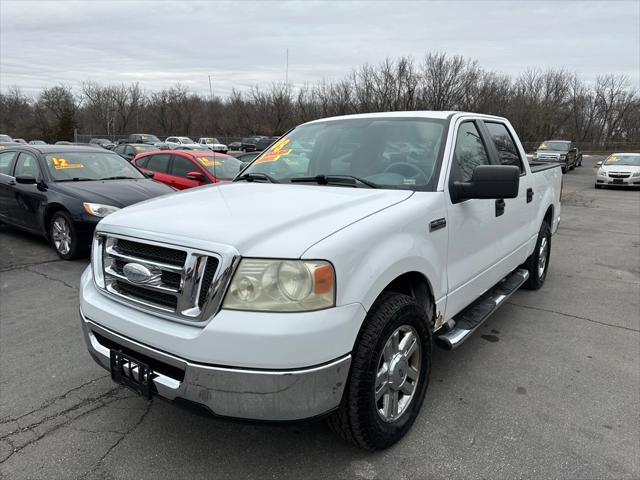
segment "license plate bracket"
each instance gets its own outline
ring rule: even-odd
[[[624,184],[623,179],[613,179],[613,183],[616,184]]]
[[[147,364],[136,359],[129,355],[117,350],[110,350],[110,366],[111,376],[114,381],[123,385],[129,388],[140,395],[148,399],[152,398],[152,381],[154,374]]]

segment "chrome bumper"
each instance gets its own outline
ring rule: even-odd
[[[202,405],[216,415],[255,420],[280,421],[300,420],[321,415],[334,409],[339,405],[348,375],[351,359],[350,354],[322,366],[291,370],[254,370],[217,367],[194,363],[141,344],[102,327],[80,314],[84,337],[89,351],[97,364],[110,371],[110,348],[104,345],[106,339],[114,344],[147,357],[168,366],[165,370],[184,372],[184,378],[178,379],[154,370],[153,382],[157,395],[170,400],[183,399]]]

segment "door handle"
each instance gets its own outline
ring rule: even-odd
[[[532,188],[528,188],[526,194],[527,194],[526,199],[527,203],[530,203],[533,199],[534,193]]]
[[[505,203],[504,199],[497,199],[495,202],[495,216],[498,217],[504,214],[505,208],[506,203]]]

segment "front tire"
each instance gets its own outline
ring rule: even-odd
[[[339,408],[329,419],[330,427],[347,441],[367,450],[377,450],[389,447],[402,438],[411,427],[421,408],[428,385],[431,365],[432,335],[432,308],[423,309],[411,296],[393,293],[384,293],[373,305],[358,336],[352,354],[352,362],[348,382]]]
[[[538,237],[534,251],[527,260],[524,265],[529,274],[529,279],[524,283],[524,288],[532,290],[536,290],[542,287],[546,278],[550,258],[551,248],[551,233],[549,224],[544,220],[539,231]]]
[[[83,251],[78,244],[78,236],[71,216],[65,211],[58,211],[51,218],[49,229],[50,240],[53,247],[60,258],[66,260],[72,260],[77,258],[82,255]]]

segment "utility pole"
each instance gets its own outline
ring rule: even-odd
[[[208,75],[209,84],[210,92],[210,98],[213,103],[213,98],[212,81],[212,75]]]

